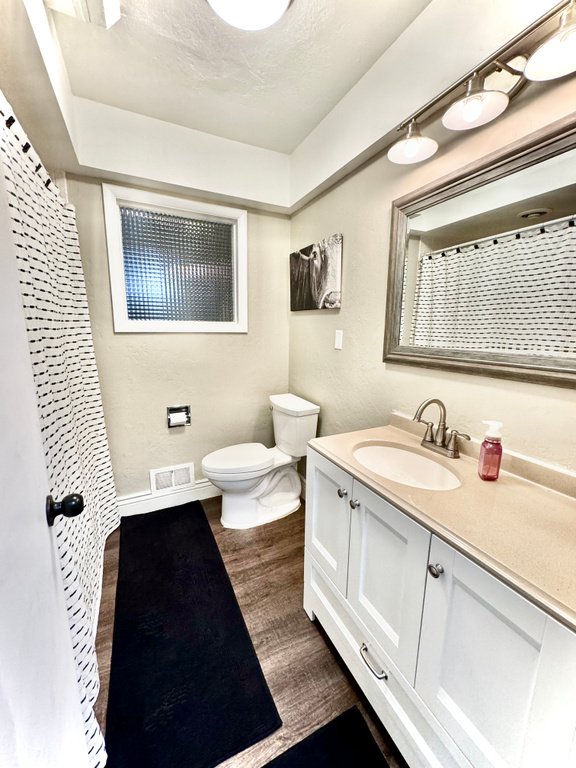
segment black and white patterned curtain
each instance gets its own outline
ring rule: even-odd
[[[84,512],[77,518],[57,517],[55,528],[78,678],[91,767],[103,766],[106,761],[104,741],[93,711],[99,688],[95,643],[102,579],[103,553],[106,537],[120,523],[105,427],[73,206],[66,205],[35,154],[4,97],[0,94],[1,167],[5,178],[33,371],[51,493],[58,500],[72,492],[82,493],[85,503]]]
[[[419,255],[412,320],[410,328],[410,344],[423,347],[477,351],[500,352],[576,358],[576,231],[574,216],[473,243]]]

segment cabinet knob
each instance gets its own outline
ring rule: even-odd
[[[339,497],[343,499],[346,495],[347,497],[347,491],[346,489],[338,488],[337,492]]]
[[[428,570],[432,577],[438,579],[444,571],[444,567],[438,563],[434,565],[429,563]]]
[[[349,503],[351,508],[354,509],[358,508],[360,505],[360,501],[356,500],[350,500],[350,502]]]

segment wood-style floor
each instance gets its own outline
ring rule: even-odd
[[[310,622],[302,607],[304,534],[304,509],[274,523],[244,531],[225,529],[220,524],[220,498],[204,501],[203,505],[215,536],[267,681],[283,723],[282,727],[268,738],[221,764],[220,768],[258,768],[352,706],[357,705],[363,713],[391,768],[408,768],[360,692],[317,623]],[[101,678],[101,691],[95,710],[99,721],[104,730],[107,700],[119,550],[119,530],[109,537],[105,552],[103,591],[96,644]]]

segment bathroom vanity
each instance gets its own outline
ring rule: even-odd
[[[385,478],[359,461],[358,446],[384,445],[415,455],[426,454],[417,436],[392,426],[314,439],[308,449],[304,607],[310,618],[319,620],[411,768],[575,768],[576,762],[576,499],[503,471],[495,484],[478,479],[476,460],[465,456],[457,460],[429,457],[458,478],[459,486],[451,490],[427,490]]]

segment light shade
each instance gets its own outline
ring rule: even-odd
[[[409,124],[407,133],[405,137],[394,144],[388,151],[387,156],[390,161],[399,164],[410,164],[420,162],[429,158],[437,151],[438,145],[436,141],[428,137],[422,136],[417,123],[413,121]]]
[[[486,124],[500,115],[507,108],[509,101],[508,95],[501,91],[484,89],[482,79],[475,75],[468,81],[467,90],[465,96],[453,103],[447,110],[442,119],[443,126],[451,130],[468,130]]]
[[[278,21],[285,12],[291,0],[207,0],[216,14],[229,24],[241,30],[252,31],[260,30],[269,27]]]
[[[545,81],[561,77],[576,71],[576,10],[573,3],[564,11],[561,17],[560,29],[537,49],[529,59],[524,70],[525,77],[532,81]]]

